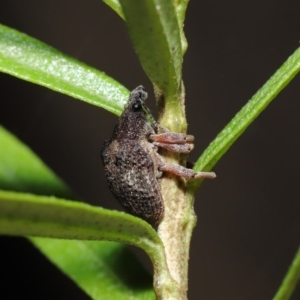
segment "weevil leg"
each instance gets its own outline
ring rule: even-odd
[[[149,137],[151,141],[160,143],[175,144],[182,144],[193,143],[194,141],[194,136],[180,133],[168,132],[163,132],[165,133],[155,134],[151,134],[150,137]]]
[[[173,164],[168,164],[164,163],[164,164],[159,165],[159,170],[162,170],[160,171],[171,173],[171,174],[183,177],[187,179],[202,179],[200,178],[214,179],[216,176],[217,175],[213,172],[195,172],[191,169],[188,169],[182,166]]]
[[[158,130],[163,133],[157,134],[152,134],[148,137],[153,143],[154,146],[163,148],[170,151],[180,153],[188,154],[194,147],[193,142],[194,140],[194,136],[180,133],[169,132],[166,128],[158,125]],[[186,168],[182,166],[173,164],[168,164],[164,162],[157,152],[158,166],[159,171],[166,172],[189,179],[199,179],[203,178],[214,179],[217,175],[213,172],[195,172],[191,169]]]
[[[188,154],[193,150],[194,146],[193,144],[173,144],[158,142],[154,142],[153,144],[158,147],[160,147],[172,152],[187,154]]]
[[[157,134],[152,134],[148,137],[153,143],[153,144],[157,146],[173,152],[188,154],[194,147],[194,145],[192,144],[194,140],[194,136],[179,133],[169,132],[163,132],[165,133]]]
[[[158,163],[158,167],[159,171],[163,172],[167,172],[177,176],[180,176],[187,179],[202,179],[200,178],[214,179],[217,175],[213,172],[196,172],[191,169],[178,165],[165,163],[162,158],[157,152],[156,154]]]

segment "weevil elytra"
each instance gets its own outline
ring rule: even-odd
[[[152,225],[157,226],[163,217],[164,211],[164,207],[159,180],[163,172],[168,172],[188,179],[207,178],[213,179],[217,176],[212,172],[197,172],[179,165],[165,163],[157,151],[159,147],[175,152],[188,154],[193,148],[194,137],[190,135],[170,132],[166,129],[160,126],[153,118],[148,108],[144,104],[148,94],[142,86],[138,86],[131,94],[117,125],[115,127],[112,137],[104,143],[101,154],[109,187],[112,193],[128,212],[143,219]]]

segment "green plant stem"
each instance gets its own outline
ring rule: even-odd
[[[287,273],[282,283],[273,300],[286,300],[290,299],[291,296],[300,280],[300,248],[299,248]]]
[[[158,228],[158,234],[162,241],[165,248],[166,257],[169,271],[171,275],[177,283],[176,299],[187,299],[188,273],[189,250],[191,234],[196,222],[195,214],[192,206],[188,206],[185,182],[183,179],[173,175],[165,174],[161,181],[161,187],[165,208],[164,217]],[[176,131],[179,126],[183,132],[186,127],[186,122],[184,110],[184,104],[185,95],[183,85],[182,89],[178,94],[179,104],[180,108],[179,110],[180,114],[174,114],[172,109],[163,111],[161,118],[161,124],[172,131]],[[178,164],[184,158],[177,154],[167,153],[163,151],[160,153],[164,158],[164,162]]]
[[[187,127],[184,104],[184,88],[182,82],[182,59],[183,55],[182,46],[186,47],[182,30],[187,1],[159,0],[145,0],[141,1],[127,0],[119,0],[133,45],[144,69],[153,84],[159,112],[159,123],[173,132],[185,132]],[[161,292],[162,297],[157,293],[158,299],[186,299],[187,283],[187,273],[189,246],[186,236],[190,236],[189,229],[194,227],[195,219],[193,211],[188,210],[185,191],[185,183],[183,179],[165,174],[161,181],[161,189],[165,207],[163,219],[158,227],[158,234],[163,242],[167,264],[166,269],[160,266],[153,266],[158,278],[162,278],[162,272],[171,276],[177,284],[171,288],[160,280],[154,280],[154,289]],[[166,163],[180,164],[184,159],[181,155],[160,151]],[[184,216],[192,216],[187,220]],[[186,225],[191,221],[192,226]]]

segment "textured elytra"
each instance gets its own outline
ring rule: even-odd
[[[132,92],[118,123],[115,128],[111,139],[104,143],[101,154],[105,170],[106,177],[111,191],[128,212],[145,220],[153,225],[157,225],[162,218],[164,210],[162,197],[159,183],[157,179],[161,174],[158,170],[157,157],[155,153],[158,149],[147,140],[151,134],[155,134],[155,126],[150,123],[146,115],[150,116],[147,108],[143,105],[147,95],[142,86],[139,86]]]

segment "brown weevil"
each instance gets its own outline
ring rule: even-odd
[[[110,190],[117,199],[124,207],[128,212],[143,219],[152,225],[157,226],[163,217],[164,211],[164,207],[159,180],[163,172],[168,172],[189,179],[208,178],[213,179],[216,175],[212,172],[197,172],[179,165],[165,163],[157,151],[159,147],[175,152],[188,154],[193,148],[194,137],[190,135],[170,132],[156,123],[148,108],[144,104],[148,94],[142,86],[138,86],[131,94],[117,125],[114,130],[112,137],[104,143],[101,154],[106,176]]]

